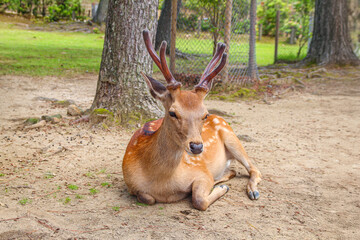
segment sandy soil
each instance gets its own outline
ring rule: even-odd
[[[345,70],[339,78],[313,80],[302,93],[292,92],[280,99],[266,104],[261,101],[239,101],[235,102],[207,101],[207,105],[235,115],[227,119],[237,134],[248,135],[253,141],[242,143],[264,176],[259,188],[261,196],[257,202],[247,199],[245,188],[248,176],[240,165],[235,166],[239,175],[227,183],[231,190],[204,213],[193,209],[189,198],[173,204],[157,204],[153,206],[143,206],[136,203],[136,199],[128,195],[121,172],[121,163],[125,148],[132,132],[116,128],[107,130],[100,127],[91,127],[87,124],[68,126],[70,117],[66,117],[66,108],[53,106],[50,102],[41,101],[36,97],[43,97],[73,100],[85,109],[90,106],[96,87],[96,76],[85,76],[74,79],[44,78],[34,78],[7,76],[0,76],[0,239],[220,239],[360,239],[360,72],[348,78]],[[18,127],[24,118],[58,113],[65,117],[60,124],[49,124],[42,128],[26,130]],[[78,189],[69,189],[69,184],[76,185]]]

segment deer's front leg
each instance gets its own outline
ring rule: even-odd
[[[252,200],[257,200],[260,196],[259,192],[257,188],[258,183],[261,181],[261,174],[259,170],[257,169],[255,165],[253,165],[240,142],[240,141],[234,133],[225,135],[225,143],[226,149],[230,152],[232,156],[244,166],[248,172],[250,176],[249,183],[248,181],[247,187],[247,191],[248,197]]]
[[[229,190],[228,186],[224,185],[216,186],[213,189],[213,181],[205,179],[194,180],[192,187],[192,201],[193,205],[196,209],[204,211],[213,203],[222,196]]]
[[[137,195],[137,198],[140,203],[142,203],[146,204],[151,205],[155,204],[156,201],[155,198],[148,194],[143,192],[139,192],[135,195]]]

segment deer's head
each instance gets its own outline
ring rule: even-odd
[[[151,95],[155,98],[161,101],[164,106],[165,110],[164,124],[166,124],[168,132],[172,140],[176,142],[180,147],[184,147],[189,154],[200,154],[203,150],[203,141],[201,135],[203,125],[206,119],[209,114],[203,102],[204,98],[211,88],[212,80],[222,69],[225,65],[227,56],[224,52],[225,48],[225,44],[219,43],[217,47],[216,53],[206,68],[199,82],[192,91],[181,91],[181,83],[175,80],[167,65],[165,53],[167,43],[163,41],[159,50],[160,57],[157,55],[152,45],[148,30],[143,30],[143,36],[146,47],[150,55],[164,76],[167,82],[166,86],[154,79],[142,73],[150,90]],[[216,67],[219,61],[221,63]]]

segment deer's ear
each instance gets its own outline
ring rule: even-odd
[[[162,101],[165,100],[166,96],[168,95],[168,91],[166,87],[163,84],[156,80],[148,76],[142,72],[141,73],[142,75],[149,88],[151,95],[155,98]]]

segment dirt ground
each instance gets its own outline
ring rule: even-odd
[[[85,76],[74,79],[56,78],[32,78],[0,75],[0,239],[247,239],[360,239],[360,70],[350,75],[344,70],[336,77],[323,77],[306,81],[306,89],[301,92],[289,92],[277,100],[224,102],[212,100],[205,103],[210,107],[224,111],[233,116],[226,118],[237,134],[249,136],[243,145],[262,173],[264,178],[259,187],[261,198],[257,201],[248,200],[245,190],[248,176],[244,168],[235,164],[238,176],[227,183],[230,188],[228,193],[203,212],[194,209],[189,198],[174,204],[157,204],[153,206],[144,206],[137,203],[135,198],[128,194],[123,180],[121,166],[123,155],[132,131],[113,128],[92,127],[85,123],[69,126],[70,117],[66,117],[66,108],[56,106],[40,98],[72,99],[84,109],[89,108],[95,93],[97,76]],[[58,114],[65,116],[59,124],[49,124],[39,129],[24,129],[18,126],[27,117]]]

